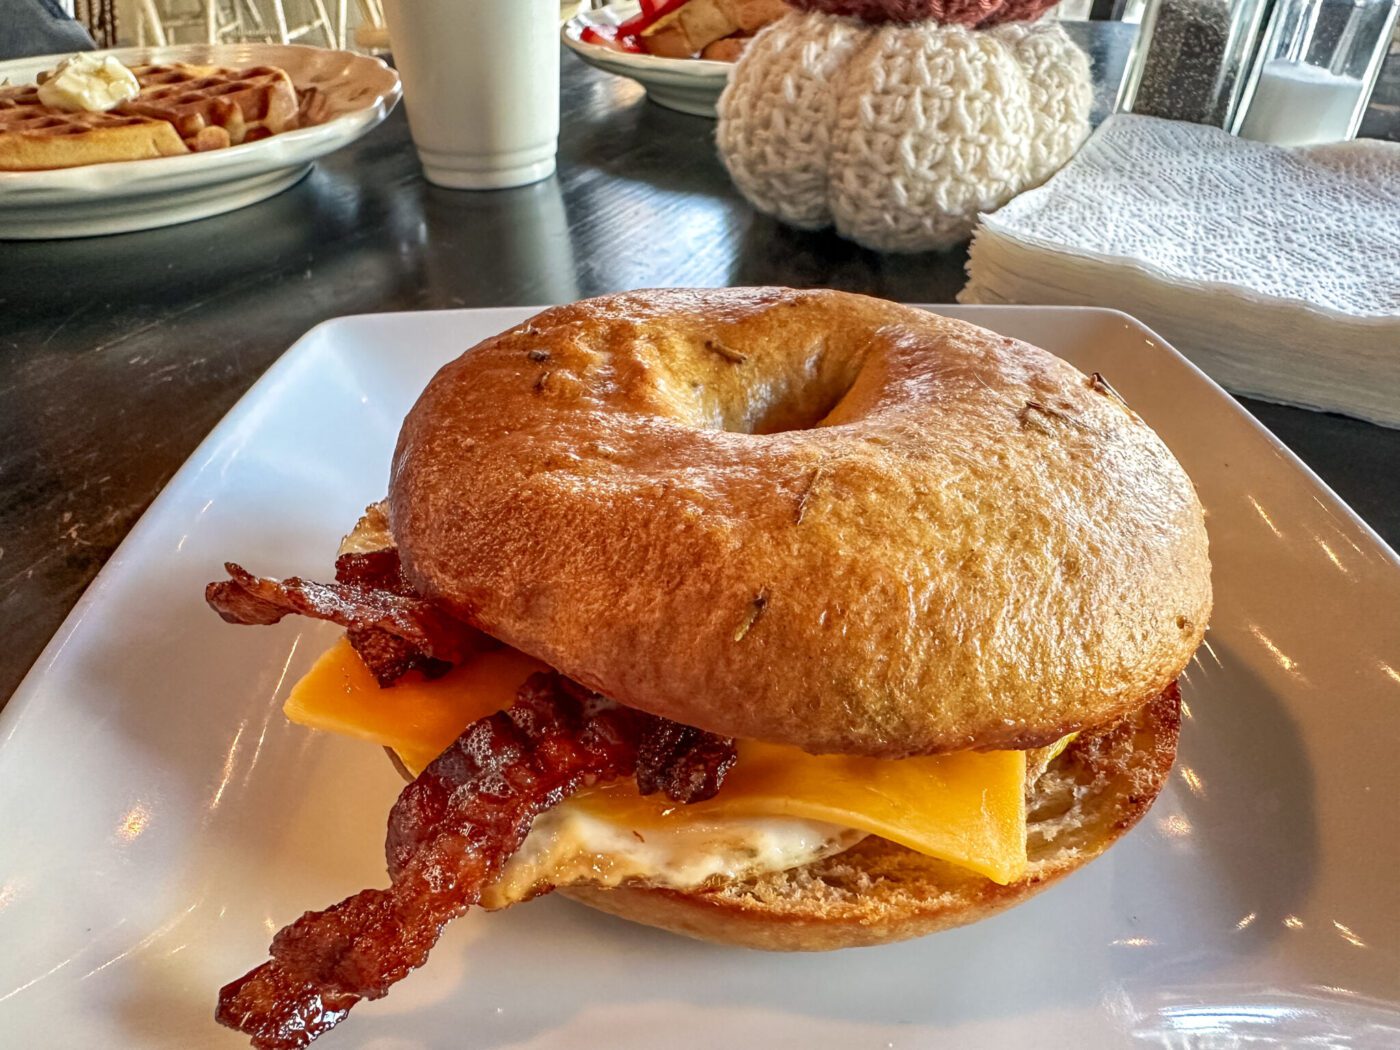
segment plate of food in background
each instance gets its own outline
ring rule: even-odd
[[[154,228],[219,214],[263,200],[298,182],[317,159],[354,141],[384,119],[401,95],[398,75],[378,58],[294,44],[189,45],[41,56],[0,63],[0,238],[23,239],[85,236]]]
[[[592,11],[583,11],[565,23],[562,32],[563,42],[586,62],[598,68],[637,80],[657,104],[688,114],[715,118],[718,98],[727,83],[730,69],[742,54],[749,38],[791,10],[784,0],[622,0]]]

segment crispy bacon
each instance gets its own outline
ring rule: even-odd
[[[658,727],[666,721],[613,703],[551,673],[539,673],[522,685],[514,706],[473,724],[403,792],[391,812],[386,850],[391,886],[386,889],[367,889],[322,912],[309,912],[274,937],[270,961],[222,989],[216,1017],[221,1023],[249,1034],[257,1050],[295,1050],[339,1023],[359,1000],[381,998],[394,983],[425,962],[445,923],[467,911],[496,878],[527,835],[534,817],[588,784],[635,774],[644,740],[665,758],[659,770],[694,770],[692,752],[722,756],[722,742],[699,731],[677,734]],[[718,786],[727,764],[701,781]],[[694,773],[677,774],[684,785],[695,783]]]
[[[391,547],[365,552],[346,552],[337,557],[335,565],[335,576],[338,583],[357,584],[402,595],[415,595],[415,591],[403,572],[400,556],[396,548]]]
[[[648,725],[640,743],[636,774],[639,793],[646,796],[661,790],[671,800],[687,803],[702,801],[715,795],[737,756],[733,739],[719,737],[696,728],[658,717]]]
[[[356,627],[347,630],[347,639],[382,687],[391,685],[410,670],[418,670],[429,678],[438,677],[450,669],[451,663],[429,656],[416,643],[378,627]],[[397,548],[388,547],[366,552],[345,552],[337,558],[335,565],[337,583],[358,585],[405,596],[418,596],[403,572]]]
[[[349,628],[346,633],[347,639],[365,665],[374,675],[380,687],[389,687],[410,670],[417,670],[430,679],[439,677],[451,668],[451,663],[428,656],[413,643],[379,628]]]
[[[234,563],[225,563],[230,580],[208,584],[205,599],[227,623],[270,625],[293,613],[330,621],[359,633],[363,645],[367,631],[377,631],[402,640],[411,648],[394,647],[387,656],[413,666],[415,659],[440,661],[448,665],[491,644],[487,637],[453,617],[425,598],[358,582],[319,583],[291,577],[281,581],[255,576]]]

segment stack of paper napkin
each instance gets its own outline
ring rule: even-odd
[[[1131,115],[1110,118],[1050,181],[982,219],[971,248],[963,302],[1097,305],[1122,309],[1153,327],[1228,389],[1266,399],[1344,413],[1400,428],[1400,145],[1366,140],[1290,150],[1235,138],[1216,128]]]

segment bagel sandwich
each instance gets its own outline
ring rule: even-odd
[[[767,950],[821,950],[894,941],[976,921],[1015,904],[1097,857],[1140,819],[1165,785],[1177,749],[1180,676],[1203,637],[1212,604],[1205,517],[1189,479],[1163,443],[1100,375],[1087,376],[1045,351],[959,321],[845,292],[756,289],[634,291],[550,309],[473,348],[435,375],[404,421],[387,491],[341,543],[335,585],[255,577],[236,566],[206,597],[232,623],[273,623],[291,611],[339,622],[347,631],[292,689],[284,708],[291,721],[382,745],[409,782],[389,821],[390,890],[391,937],[382,897],[355,898],[297,921],[273,942],[272,961],[222,990],[219,1018],[266,1046],[303,1045],[423,960],[443,921],[473,905],[501,909],[554,889],[599,910],[692,937]],[[458,864],[461,899],[446,904],[415,878]],[[399,928],[421,912],[437,916],[431,937]],[[349,987],[372,960],[393,976]]]

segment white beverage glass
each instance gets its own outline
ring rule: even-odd
[[[529,184],[546,178],[555,171],[559,123],[559,0],[387,0],[385,6],[392,53],[402,80],[411,133],[427,179],[440,186],[464,189],[494,189]]]

